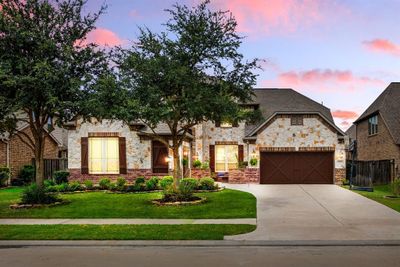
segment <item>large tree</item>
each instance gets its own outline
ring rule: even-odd
[[[242,109],[242,104],[250,100],[253,93],[252,88],[257,80],[253,70],[259,67],[256,59],[246,61],[239,50],[243,38],[236,33],[237,22],[230,12],[224,11],[213,11],[209,9],[209,1],[204,1],[197,6],[193,8],[177,4],[167,11],[170,15],[170,19],[165,23],[166,31],[161,33],[155,33],[146,28],[141,28],[138,42],[129,49],[120,49],[116,61],[119,68],[120,79],[129,97],[121,106],[126,112],[120,112],[120,118],[127,121],[140,120],[154,131],[148,134],[151,138],[161,141],[173,151],[175,185],[180,173],[181,163],[179,159],[179,148],[182,144],[186,134],[196,125],[205,121],[228,121],[236,123],[245,119],[249,114]],[[167,137],[157,134],[156,127],[161,123],[168,125],[171,135]]]
[[[79,115],[91,116],[94,109],[88,105],[90,97],[96,89],[96,81],[107,71],[107,63],[104,52],[94,44],[87,44],[86,35],[95,28],[95,23],[106,7],[101,7],[97,13],[89,14],[83,14],[83,9],[87,1],[81,0],[0,0],[0,131],[14,134],[32,150],[35,158],[36,174],[36,181],[39,185],[43,185],[43,162],[45,140],[56,124],[60,125]],[[30,133],[18,130],[22,123],[29,126]]]

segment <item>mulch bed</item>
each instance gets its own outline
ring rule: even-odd
[[[152,203],[161,206],[171,206],[188,205],[195,205],[203,203],[207,200],[206,199],[205,197],[194,197],[196,198],[190,201],[186,201],[168,202],[164,202],[161,200],[153,200]]]
[[[57,202],[49,204],[23,204],[19,203],[10,205],[10,209],[29,209],[36,208],[51,207],[63,205],[70,203],[69,201],[60,201],[58,202]]]

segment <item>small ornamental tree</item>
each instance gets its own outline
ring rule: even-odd
[[[226,11],[213,11],[208,8],[209,1],[205,1],[193,8],[177,4],[167,11],[171,17],[166,23],[166,31],[159,34],[152,32],[148,29],[140,29],[140,35],[137,43],[129,50],[119,49],[116,58],[116,62],[119,68],[120,81],[127,92],[127,98],[121,106],[125,112],[119,112],[119,118],[126,121],[141,120],[153,131],[148,136],[163,143],[173,151],[174,176],[175,186],[181,170],[181,163],[179,159],[179,148],[182,144],[188,131],[196,125],[206,121],[227,121],[236,122],[245,120],[251,113],[242,109],[241,104],[245,103],[251,99],[253,93],[252,88],[256,81],[256,76],[252,71],[258,67],[257,60],[245,61],[243,56],[238,50],[243,40],[236,32],[237,23],[232,14]],[[170,130],[171,136],[167,138],[158,134],[155,129],[161,123],[166,124]]]
[[[96,88],[97,80],[103,76],[103,72],[107,69],[107,62],[104,53],[94,44],[89,44],[85,41],[87,34],[95,28],[95,23],[106,7],[101,7],[97,13],[83,15],[83,10],[86,0],[0,0],[0,132],[7,132],[15,135],[33,151],[35,159],[36,173],[36,182],[40,187],[43,183],[43,156],[45,148],[45,140],[55,125],[61,125],[79,115],[92,116],[95,109],[88,105],[91,96]],[[19,131],[21,124],[29,125],[29,132]]]

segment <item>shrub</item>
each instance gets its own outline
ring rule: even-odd
[[[182,161],[182,166],[186,167],[187,165],[188,167],[188,159],[187,158],[183,158]]]
[[[20,171],[19,175],[19,179],[21,179],[23,184],[27,184],[32,183],[35,177],[35,170],[34,166],[30,165],[24,165]]]
[[[120,191],[123,191],[127,182],[125,178],[123,177],[118,177],[116,183],[116,189]]]
[[[178,194],[178,200],[180,201],[184,201],[191,200],[193,197],[194,190],[196,189],[198,185],[198,181],[196,179],[192,178],[185,178],[180,181],[178,189],[179,189]]]
[[[175,179],[171,176],[164,176],[160,181],[159,183],[161,188],[165,190],[166,189],[171,185],[173,184],[174,180]]]
[[[14,186],[23,186],[24,184],[23,180],[21,179],[11,179],[11,185]]]
[[[256,166],[258,162],[257,158],[251,158],[249,164],[250,162],[250,165],[254,167],[255,166]]]
[[[137,177],[134,183],[134,191],[141,191],[145,189],[146,185],[146,181],[144,177]]]
[[[10,168],[6,167],[0,167],[0,187],[4,186],[6,185],[8,180],[11,176],[11,173]]]
[[[93,181],[89,180],[85,180],[84,183],[85,188],[88,190],[92,190],[94,186],[93,185]]]
[[[63,184],[55,185],[55,186],[57,190],[57,192],[66,192],[70,191],[70,187],[69,187],[68,183],[61,183]]]
[[[58,197],[47,192],[44,187],[40,187],[36,185],[38,184],[33,183],[24,190],[22,194],[21,202],[24,204],[49,204],[54,203],[60,201]]]
[[[199,182],[199,188],[202,190],[214,190],[216,188],[215,184],[214,179],[213,179],[209,177],[203,177],[205,178],[201,178]]]
[[[73,191],[72,192],[76,191],[80,191],[82,190],[82,186],[81,185],[78,181],[76,181],[72,182],[69,186],[69,191]]]
[[[47,187],[54,186],[55,184],[53,180],[49,180],[48,179],[44,180],[44,186]]]
[[[400,195],[400,179],[398,178],[396,178],[391,184],[391,190],[393,195],[399,197]]]
[[[201,165],[201,169],[205,170],[208,169],[209,169],[209,162],[207,161],[203,162]]]
[[[193,167],[195,168],[199,168],[203,165],[202,164],[200,160],[194,160],[193,163]]]
[[[246,161],[239,161],[238,166],[238,168],[243,169],[247,167],[248,166],[248,162]]]
[[[181,185],[182,184],[187,184],[189,186],[193,187],[193,190],[197,189],[199,185],[199,180],[194,178],[183,178],[185,179],[181,179],[179,184]]]
[[[146,186],[147,190],[153,190],[157,189],[159,181],[159,178],[157,177],[152,177],[146,182]]]
[[[100,189],[104,190],[109,189],[111,184],[111,180],[108,178],[102,178],[101,180],[100,178],[99,185]]]
[[[58,171],[54,172],[53,176],[53,180],[54,180],[56,184],[68,183],[68,178],[70,174],[68,171],[60,170],[62,171]]]

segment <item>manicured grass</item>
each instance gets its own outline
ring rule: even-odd
[[[390,191],[389,185],[380,185],[378,186],[374,186],[374,192],[368,192],[352,190],[352,191],[364,196],[375,201],[376,201],[397,211],[400,212],[400,198],[394,199],[387,199],[383,196],[392,195]]]
[[[225,218],[256,218],[256,198],[252,195],[248,193],[235,190],[226,189],[220,192],[204,193],[200,193],[197,195],[206,197],[207,201],[201,205],[183,206],[156,206],[150,201],[161,197],[161,193],[118,194],[99,192],[68,194],[60,195],[64,199],[71,202],[65,205],[45,208],[13,210],[9,208],[10,204],[18,202],[23,188],[10,188],[0,190],[0,218],[168,218],[201,219],[216,218],[220,219]]]
[[[225,235],[235,235],[255,231],[256,225],[231,225],[226,225],[45,225],[1,225],[0,240],[222,240]]]

